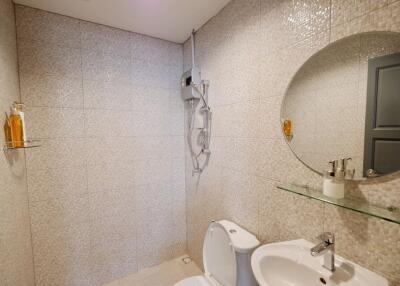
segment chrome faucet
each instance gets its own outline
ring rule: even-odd
[[[324,254],[324,262],[323,267],[331,271],[335,271],[335,260],[334,256],[335,246],[335,238],[333,233],[328,232],[324,232],[316,238],[322,241],[311,249],[311,255],[315,257]]]

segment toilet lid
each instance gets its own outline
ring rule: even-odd
[[[212,222],[209,226],[204,240],[203,251],[203,262],[206,276],[210,276],[223,286],[235,286],[236,276],[236,254],[229,235],[224,227],[217,222]]]

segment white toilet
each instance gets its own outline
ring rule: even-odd
[[[190,277],[179,282],[174,286],[256,286],[258,285],[254,277],[251,267],[251,255],[254,249],[260,244],[256,237],[242,228],[232,222],[225,220],[213,222],[209,225],[203,244],[203,261],[205,273],[201,276]]]

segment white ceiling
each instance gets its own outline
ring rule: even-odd
[[[44,10],[80,19],[111,26],[147,35],[179,43],[183,43],[190,35],[191,29],[198,29],[221,10],[230,0],[13,0],[17,3]]]

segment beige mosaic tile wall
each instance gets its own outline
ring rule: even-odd
[[[275,185],[281,182],[320,185],[322,179],[302,165],[291,152],[281,136],[279,123],[280,105],[286,89],[295,73],[310,56],[333,41],[356,33],[374,31],[389,31],[400,32],[400,1],[316,0],[279,1],[275,0],[234,0],[200,30],[197,36],[197,61],[202,69],[203,76],[211,81],[210,92],[210,104],[214,113],[214,124],[211,163],[199,180],[191,176],[190,161],[187,155],[186,182],[188,247],[190,253],[200,264],[203,237],[210,220],[224,218],[231,219],[256,234],[263,243],[300,238],[313,239],[323,231],[333,231],[337,238],[337,253],[385,276],[391,281],[391,285],[400,285],[400,226],[395,224],[331,206],[277,190]],[[351,194],[378,204],[400,206],[399,175],[362,184],[353,184]],[[184,45],[184,67],[190,67],[190,42]]]
[[[27,152],[28,187],[32,228],[36,286],[72,286],[99,285],[184,253],[186,248],[184,173],[183,107],[180,97],[179,81],[182,71],[182,46],[148,37],[16,5],[19,65],[22,100],[28,105],[27,116],[30,137],[43,140],[43,147]]]
[[[1,148],[0,157],[0,285],[5,286],[34,286],[33,263],[28,202],[28,196],[26,184],[26,177],[25,156],[24,151],[17,150],[11,151],[3,151]],[[9,113],[11,105],[15,101],[20,101],[17,58],[14,7],[12,1],[8,0],[0,0],[0,103],[1,119],[0,146],[3,147],[5,140],[3,129],[5,121],[5,112]]]

